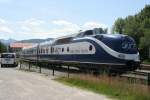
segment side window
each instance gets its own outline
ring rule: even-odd
[[[40,49],[39,47],[38,52],[40,55]]]
[[[46,53],[47,55],[49,50],[47,46],[46,51]]]
[[[46,53],[46,49],[44,47],[43,49],[43,53],[45,54]]]
[[[67,47],[67,52],[69,52],[69,47]]]
[[[54,47],[51,47],[51,53],[54,53]]]
[[[43,48],[41,48],[41,54],[43,54]]]
[[[51,47],[49,47],[49,53],[47,54],[51,54]]]
[[[89,47],[89,51],[92,51],[93,47],[91,44]]]
[[[40,54],[42,54],[42,48],[40,48]]]
[[[62,52],[64,52],[64,48],[62,48]]]
[[[41,48],[41,54],[43,54],[43,48]]]
[[[51,47],[51,53],[53,53],[53,47]]]

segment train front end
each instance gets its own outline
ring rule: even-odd
[[[134,39],[128,36],[124,36],[122,39],[122,42],[120,46],[121,46],[121,50],[123,54],[120,56],[124,59],[127,60],[126,65],[128,66],[139,67],[140,65],[140,57],[138,49],[134,40]]]
[[[125,64],[123,65],[127,66],[128,70],[132,70],[137,69],[140,65],[140,59],[139,52],[136,46],[136,44],[133,38],[129,36],[125,35],[117,34],[113,35],[115,34],[109,35],[111,34],[107,35],[109,34],[105,34],[101,35],[97,35],[96,38],[97,39],[100,41],[101,41],[101,46],[104,50],[109,56],[108,59],[107,57],[108,62],[118,64],[116,63],[121,64]]]

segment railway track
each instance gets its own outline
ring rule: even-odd
[[[149,86],[150,84],[150,68],[147,67],[150,67],[150,65],[141,65],[144,67],[141,67],[141,68],[134,71],[131,71],[121,75],[121,77],[124,77],[130,80],[134,80],[134,81],[138,80],[139,81],[140,79],[140,83],[144,84]]]

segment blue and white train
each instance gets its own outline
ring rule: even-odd
[[[129,70],[137,68],[140,62],[139,53],[134,40],[130,37],[126,35],[116,34],[102,34],[97,30],[86,30],[88,31],[78,33],[76,36],[70,36],[56,39],[52,41],[44,43],[39,44],[29,48],[24,48],[22,52],[22,57],[25,58],[29,59],[48,60],[67,61],[74,61],[82,63],[86,63],[86,62],[94,64],[122,65],[127,65],[129,69]]]

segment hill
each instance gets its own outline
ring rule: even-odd
[[[53,38],[49,38],[45,39],[31,39],[25,40],[17,41],[15,42],[26,43],[41,43],[47,41],[53,40]]]

